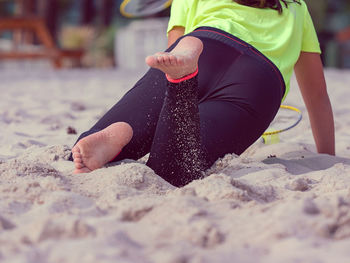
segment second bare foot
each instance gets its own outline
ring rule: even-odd
[[[123,147],[131,140],[133,133],[132,129],[130,125],[124,122],[117,122],[96,133],[90,135],[82,139],[73,147],[72,151],[74,163],[76,168],[74,173],[83,173],[90,172],[96,169],[100,168],[110,161],[119,154]]]
[[[174,49],[170,52],[159,52],[153,55],[146,57],[146,63],[151,67],[156,68],[162,71],[167,74],[170,78],[174,79],[178,79],[190,74],[196,71],[198,67],[198,60],[201,53],[203,49],[203,44],[201,40],[195,37],[187,36],[180,40]]]

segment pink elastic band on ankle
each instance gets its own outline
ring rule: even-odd
[[[116,155],[116,156],[109,161],[113,161],[121,152],[121,151],[117,154]]]
[[[198,69],[197,67],[196,71],[179,79],[174,79],[170,78],[168,74],[166,74],[166,77],[169,82],[174,83],[179,83],[192,78],[196,76],[198,73]]]

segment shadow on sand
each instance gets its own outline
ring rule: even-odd
[[[314,171],[324,170],[330,168],[336,164],[341,163],[346,165],[350,165],[350,159],[323,154],[313,155],[314,156],[307,157],[302,156],[298,158],[286,159],[275,157],[266,159],[261,162],[268,164],[281,164],[286,167],[287,171],[293,175],[297,175]]]

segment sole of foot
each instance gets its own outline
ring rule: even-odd
[[[203,44],[201,40],[195,37],[187,36],[180,40],[173,50],[169,52],[158,52],[153,55],[146,57],[145,62],[151,67],[156,68],[162,71],[166,74],[172,79],[179,79],[196,71],[198,67],[198,60],[201,53],[203,49]]]

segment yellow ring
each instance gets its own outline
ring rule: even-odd
[[[264,132],[262,136],[272,135],[280,133],[287,130],[292,127],[293,127],[299,123],[301,119],[301,114],[302,114],[300,110],[292,106],[285,105],[281,105],[280,108],[282,108],[292,110],[300,114],[300,116],[296,123],[291,126],[287,128],[274,131],[268,132]]]
[[[126,17],[130,17],[128,18],[134,17],[130,14],[125,12],[124,9],[125,11],[125,6],[131,1],[129,0],[125,0],[121,3],[120,10],[121,14]]]
[[[135,15],[125,12],[125,8],[127,4],[131,1],[133,0],[125,0],[121,3],[120,8],[120,13],[124,16],[130,18],[134,18],[138,16],[136,15]],[[168,8],[171,5],[172,1],[173,0],[168,0],[168,1],[164,3],[163,8],[164,9]]]

